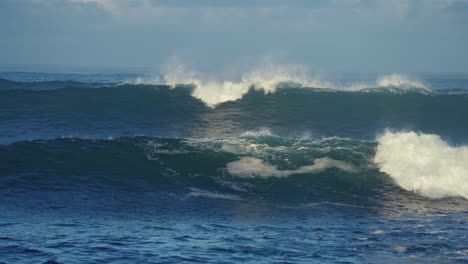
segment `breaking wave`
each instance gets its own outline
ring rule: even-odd
[[[317,196],[327,196],[327,201],[338,192],[346,197],[350,195],[365,198],[373,193],[389,195],[406,196],[402,189],[431,198],[440,198],[452,196],[468,198],[468,147],[451,147],[437,136],[405,132],[396,133],[387,132],[375,142],[342,138],[314,139],[289,139],[271,135],[248,133],[244,136],[220,139],[182,139],[138,137],[103,140],[75,139],[62,139],[19,142],[7,145],[0,145],[0,167],[3,175],[0,181],[0,188],[31,184],[29,188],[71,188],[77,183],[69,182],[77,175],[107,175],[108,179],[104,183],[115,182],[123,176],[190,188],[186,197],[194,197],[233,200],[243,200],[253,196],[262,196],[266,199],[276,199],[278,194],[297,197],[302,202]],[[85,184],[88,188],[101,178],[97,177]],[[6,175],[22,175],[13,179]],[[37,179],[40,174],[49,179]],[[342,202],[340,197],[336,202]]]
[[[92,88],[68,87],[63,89],[37,90],[20,89],[0,90],[0,116],[6,122],[0,122],[1,137],[0,142],[11,142],[30,139],[47,139],[73,135],[81,137],[99,138],[130,136],[135,135],[196,138],[238,136],[244,131],[252,131],[265,126],[281,136],[287,136],[294,134],[330,137],[331,136],[370,139],[385,129],[410,130],[449,136],[455,141],[466,144],[468,140],[466,133],[468,126],[466,119],[468,112],[468,98],[466,94],[437,94],[429,95],[419,92],[404,92],[390,90],[397,88],[373,89],[369,91],[351,92],[322,89],[295,88],[292,84],[286,84],[267,94],[252,88],[238,100],[221,103],[212,108],[193,96],[195,87],[189,86],[147,85],[126,85]],[[255,133],[268,133],[268,131],[258,131]]]
[[[192,96],[199,99],[209,106],[212,107],[225,102],[239,100],[252,89],[263,92],[264,94],[275,93],[278,89],[286,86],[290,87],[354,92],[358,91],[365,92],[369,92],[382,89],[395,93],[416,92],[429,94],[433,91],[420,81],[412,79],[407,76],[400,74],[393,74],[381,77],[374,83],[355,83],[347,85],[337,84],[317,78],[312,78],[305,67],[294,65],[287,65],[267,63],[242,75],[241,79],[237,81],[218,81],[212,78],[206,77],[199,73],[190,70],[181,64],[174,65],[165,73],[162,79],[158,78],[148,78],[138,77],[132,83],[137,84],[168,85],[173,88],[179,85],[194,85]]]
[[[192,87],[191,96],[201,101],[208,106],[213,108],[223,103],[241,99],[252,90],[268,95],[284,89],[296,89],[300,88],[319,91],[360,92],[366,93],[373,92],[387,92],[397,94],[411,93],[428,94],[435,94],[432,90],[420,81],[414,80],[404,75],[398,74],[393,74],[381,77],[374,83],[354,83],[347,85],[334,83],[329,81],[311,79],[303,72],[293,67],[278,66],[266,71],[257,70],[247,73],[239,81],[219,81],[208,78],[204,78],[183,68],[177,68],[172,72],[165,74],[163,78],[138,77],[133,80],[115,83],[94,83],[71,81],[18,82],[0,79],[0,90],[47,90],[73,88],[107,88],[127,86],[145,86],[166,87],[172,89],[183,87]],[[464,94],[464,90],[458,93]]]
[[[396,183],[406,190],[413,191],[425,196],[433,198],[440,198],[450,196],[461,196],[468,199],[468,146],[453,147],[441,139],[440,136],[432,134],[420,134],[413,132],[387,132],[378,138],[378,145],[375,160],[379,165],[381,171],[386,173],[392,177]]]

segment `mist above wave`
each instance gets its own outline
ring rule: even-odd
[[[352,83],[347,85],[339,84],[316,77],[311,77],[306,67],[295,65],[266,63],[243,74],[239,80],[217,80],[214,78],[207,77],[198,72],[187,69],[183,64],[179,64],[169,67],[162,79],[157,77],[151,78],[147,78],[139,77],[132,82],[135,84],[161,84],[168,85],[173,88],[179,85],[190,85],[194,86],[192,96],[202,101],[207,105],[212,107],[225,102],[238,100],[248,93],[251,88],[266,94],[274,93],[280,88],[285,86],[297,88],[319,89],[354,92],[358,91],[369,92],[373,90],[385,88],[389,91],[398,93],[410,91],[415,91],[423,93],[431,93],[432,91],[420,81],[412,79],[407,76],[400,74],[393,74],[380,77],[373,83]]]

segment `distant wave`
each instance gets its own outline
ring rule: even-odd
[[[215,107],[220,104],[225,102],[238,100],[242,98],[252,89],[263,92],[265,94],[274,93],[283,88],[294,88],[315,89],[325,91],[356,92],[388,92],[400,94],[411,92],[426,94],[433,94],[434,92],[420,82],[410,79],[404,75],[392,74],[378,79],[375,84],[353,84],[349,86],[341,86],[328,82],[313,81],[285,75],[278,75],[270,79],[260,76],[251,76],[239,82],[228,81],[216,82],[203,81],[199,79],[183,80],[173,80],[164,83],[173,88],[182,84],[194,85],[194,89],[192,95],[211,107]]]
[[[117,85],[117,83],[97,83],[74,81],[71,80],[67,81],[58,80],[48,81],[29,81],[25,82],[17,81],[13,81],[5,79],[0,78],[0,90],[22,89],[25,90],[50,90],[54,89],[75,88],[93,88],[111,86]]]
[[[384,90],[396,93],[415,92],[427,94],[433,93],[432,90],[420,81],[401,74],[393,74],[381,77],[373,84],[358,83],[347,85],[348,86],[334,84],[333,82],[310,78],[304,68],[294,65],[280,65],[268,64],[243,74],[240,81],[217,81],[202,77],[197,72],[188,70],[182,65],[177,65],[170,69],[162,78],[147,78],[139,77],[129,83],[137,84],[168,85],[173,88],[179,85],[193,85],[194,89],[191,95],[204,102],[207,106],[214,107],[225,102],[239,100],[252,89],[263,92],[264,94],[275,93],[279,88],[288,87],[329,90],[355,92],[355,91],[370,92],[374,90]]]
[[[280,135],[311,133],[317,136],[335,136],[368,139],[387,128],[419,131],[449,136],[454,140],[463,143],[468,142],[466,115],[468,117],[468,96],[464,94],[451,95],[441,94],[426,94],[418,92],[397,93],[392,91],[375,89],[371,92],[348,92],[320,89],[297,89],[292,86],[277,88],[275,93],[266,94],[251,88],[241,99],[223,103],[211,108],[192,95],[195,88],[190,86],[178,86],[174,87],[151,85],[119,85],[119,86],[95,88],[73,88],[46,90],[35,90],[13,89],[0,91],[0,114],[3,121],[0,126],[3,133],[0,142],[9,142],[27,139],[46,139],[68,135],[86,135],[97,138],[112,136],[145,135],[152,136],[171,136],[176,135],[188,137],[236,136],[245,131],[267,126]]]
[[[188,69],[183,64],[177,64],[167,68],[166,72],[160,77],[137,77],[132,80],[114,83],[91,83],[71,81],[18,82],[9,81],[4,79],[0,79],[0,90],[11,89],[21,89],[38,90],[68,88],[90,88],[129,85],[140,85],[165,86],[172,89],[182,86],[192,86],[191,96],[200,100],[208,106],[213,108],[223,103],[241,99],[253,89],[267,95],[288,88],[300,88],[327,91],[356,92],[388,92],[400,94],[411,92],[426,94],[434,93],[427,85],[420,81],[401,74],[394,74],[382,76],[373,83],[363,83],[339,84],[316,77],[312,77],[304,66],[266,63],[243,74],[239,80],[219,80]]]

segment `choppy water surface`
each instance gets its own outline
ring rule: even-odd
[[[161,263],[199,262],[228,263],[236,262],[269,263],[465,263],[468,259],[468,137],[468,77],[461,75],[430,75],[417,81],[398,75],[383,76],[374,82],[355,81],[335,84],[305,80],[244,80],[237,82],[207,82],[202,80],[151,82],[133,75],[101,75],[18,73],[0,74],[0,136],[0,263]]]

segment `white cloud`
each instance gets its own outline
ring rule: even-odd
[[[87,4],[93,4],[115,15],[120,15],[122,10],[130,3],[129,1],[115,0],[66,0],[71,3],[82,4],[86,5]],[[144,1],[141,3],[145,3],[148,1]]]
[[[388,30],[403,27],[409,31],[414,31],[426,28],[428,24],[437,27],[437,23],[442,18],[441,11],[454,3],[468,0],[429,0],[425,1],[409,0],[376,0],[372,1],[352,0],[325,0],[320,2],[296,1],[254,1],[237,1],[233,3],[218,2],[211,0],[197,2],[180,0],[174,0],[170,2],[149,0],[66,0],[69,4],[90,8],[99,8],[108,12],[124,25],[136,25],[140,27],[166,27],[186,29],[193,31],[250,31],[275,32],[279,31],[296,32],[335,32],[339,31],[354,32],[366,29],[377,32],[382,31],[382,25]],[[32,0],[38,2],[61,3],[57,0]],[[414,21],[420,19],[422,23],[406,23],[410,19]]]

